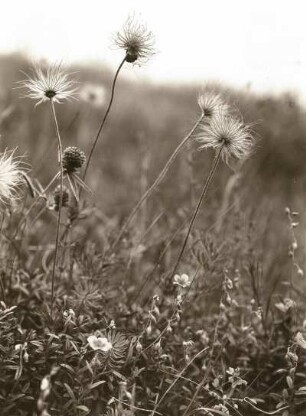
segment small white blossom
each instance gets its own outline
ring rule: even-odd
[[[98,337],[94,335],[92,335],[87,338],[87,339],[89,346],[94,350],[100,350],[104,352],[108,352],[112,347],[111,341],[110,343],[107,338],[103,337]]]
[[[297,305],[296,304],[293,300],[289,298],[285,298],[283,301],[275,304],[275,307],[282,312],[285,313],[292,308],[293,308]]]
[[[189,286],[190,286],[191,282],[189,276],[187,274],[183,274],[181,275],[175,274],[174,278],[173,279],[173,284],[176,285],[181,286],[179,287],[185,288]]]
[[[295,337],[295,340],[298,345],[303,349],[306,349],[306,341],[303,336],[301,332],[298,332]]]

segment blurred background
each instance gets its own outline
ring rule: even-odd
[[[259,1],[254,2],[218,0],[213,2],[191,0],[187,3],[182,1],[71,1],[53,0],[50,4],[36,0],[21,1],[11,0],[1,10],[0,41],[0,117],[1,149],[17,147],[20,154],[26,153],[32,176],[45,186],[57,171],[56,157],[49,156],[56,153],[56,143],[48,106],[42,105],[35,107],[33,101],[20,98],[20,91],[15,89],[17,81],[24,79],[23,71],[28,73],[33,64],[62,61],[80,83],[80,100],[58,106],[59,122],[65,147],[73,144],[88,152],[108,102],[114,72],[122,59],[124,52],[113,47],[112,38],[130,14],[143,21],[155,35],[157,54],[142,67],[125,64],[119,78],[114,105],[93,161],[87,181],[93,193],[89,197],[99,210],[99,222],[111,217],[119,222],[128,214],[140,196],[157,175],[175,147],[188,132],[199,115],[197,97],[204,87],[218,91],[237,108],[246,122],[254,123],[253,128],[257,139],[256,152],[234,179],[235,172],[223,164],[211,188],[200,225],[204,229],[233,230],[233,224],[253,224],[262,252],[277,247],[283,240],[282,251],[287,245],[287,229],[284,211],[286,206],[301,213],[300,239],[302,243],[301,257],[305,260],[304,247],[306,168],[306,121],[305,114],[306,92],[306,42],[301,1]],[[160,189],[146,207],[147,222],[161,213],[171,223],[181,219],[192,206],[201,189],[203,176],[209,171],[213,153],[199,152],[194,141],[186,152],[182,152]],[[225,196],[224,189],[231,189]],[[250,226],[245,225],[246,235]]]

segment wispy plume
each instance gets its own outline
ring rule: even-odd
[[[124,49],[126,53],[126,57],[125,60],[130,63],[136,62],[140,65],[146,62],[151,56],[155,54],[154,43],[155,45],[155,39],[153,33],[147,29],[147,26],[137,21],[134,16],[129,16],[124,25],[121,31],[119,31],[115,34],[114,41],[115,45],[122,49]]]
[[[203,114],[206,118],[206,121],[209,120],[222,113],[224,115],[229,113],[229,106],[222,98],[219,94],[216,94],[212,92],[207,91],[202,93],[201,93],[198,98],[198,104]]]
[[[69,100],[76,97],[77,88],[76,85],[76,81],[70,79],[70,74],[66,73],[62,70],[61,63],[50,67],[45,70],[38,67],[34,68],[32,76],[25,74],[27,78],[19,82],[19,88],[24,88],[27,92],[22,96],[25,97],[31,98],[38,101],[36,105],[38,105],[46,101],[52,100],[54,102],[60,103],[64,100]]]
[[[24,165],[22,161],[18,158],[14,156],[14,151],[6,151],[0,154],[0,206],[8,205],[12,202],[18,198],[18,192],[19,188],[24,182],[24,178],[23,174],[24,170]]]
[[[253,147],[254,139],[250,126],[245,124],[239,120],[221,113],[214,117],[209,125],[205,124],[199,127],[199,132],[197,136],[197,139],[200,144],[200,149],[212,148],[215,150],[221,149],[221,156],[224,162],[228,163],[230,158],[245,159],[250,153]]]

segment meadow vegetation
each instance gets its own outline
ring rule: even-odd
[[[42,66],[42,72],[31,73],[28,59],[18,54],[0,57],[0,200],[1,206],[0,267],[0,416],[11,416],[189,415],[304,415],[306,406],[306,327],[305,284],[306,112],[293,95],[262,96],[217,85],[161,85],[127,80],[124,72],[137,71],[137,59],[146,60],[153,51],[150,34],[129,22],[117,43],[126,53],[118,75],[113,104],[107,114],[114,74],[108,68],[80,65],[69,69],[67,77],[61,68]],[[38,79],[54,83],[56,75],[77,101],[45,89],[25,98],[20,98],[33,78],[36,89]],[[131,217],[134,207],[158,177],[172,154],[185,137],[189,138],[163,176]],[[207,98],[218,98],[217,114],[205,114]],[[202,188],[215,162],[216,168],[208,188]],[[228,117],[234,117],[235,123],[226,131]],[[89,157],[95,137],[97,141],[88,165]],[[206,197],[198,203],[203,189]],[[41,95],[44,102],[36,105]]]

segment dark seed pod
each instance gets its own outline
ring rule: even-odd
[[[80,168],[81,168],[84,163],[85,163],[86,159],[85,153],[80,149],[77,147],[68,147],[64,150],[63,155],[63,167],[65,172],[69,174],[74,172]]]
[[[128,50],[127,49],[126,56],[126,62],[131,63],[135,62],[138,58],[138,53],[136,51]]]

